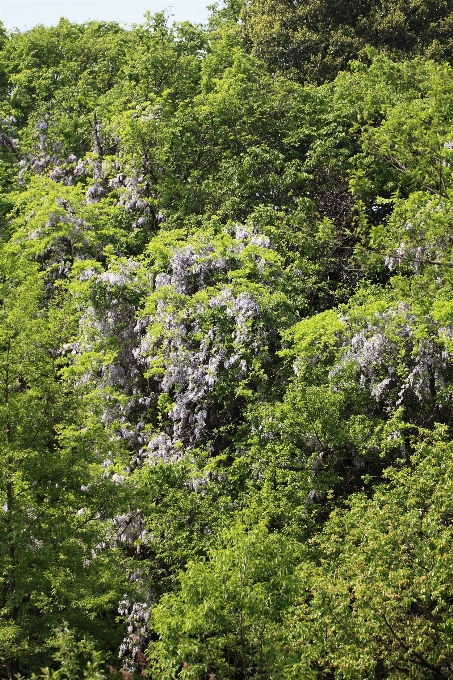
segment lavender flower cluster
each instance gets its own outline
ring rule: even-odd
[[[397,307],[381,312],[375,313],[374,318],[366,320],[363,327],[353,333],[340,359],[330,372],[330,378],[336,381],[341,381],[345,367],[354,366],[357,380],[362,387],[366,387],[377,404],[384,405],[392,411],[414,398],[420,403],[442,403],[451,397],[447,392],[447,378],[452,370],[451,358],[442,340],[444,329],[438,328],[432,319],[419,317],[406,303],[400,303]],[[433,330],[429,337],[418,338],[417,327],[422,324],[429,324]]]
[[[153,276],[133,259],[123,260],[102,274],[83,272],[81,278],[88,279],[93,293],[92,304],[86,308],[82,320],[77,354],[83,354],[111,346],[112,338],[117,348],[113,359],[103,363],[101,358],[90,374],[84,374],[84,382],[95,382],[106,396],[102,420],[106,427],[114,425],[131,453],[132,468],[147,459],[161,458],[168,462],[177,460],[184,450],[205,440],[218,419],[217,388],[221,382],[223,391],[233,400],[237,385],[249,375],[255,357],[266,351],[267,331],[262,319],[262,303],[253,292],[223,281],[231,269],[241,267],[236,258],[249,242],[258,243],[262,249],[270,247],[268,238],[239,227],[226,249],[205,241],[174,248],[167,267]],[[154,417],[157,400],[162,392],[169,397],[168,421],[165,430],[157,429]],[[151,300],[154,305],[152,314],[144,311]]]
[[[127,630],[127,635],[123,640],[119,650],[119,657],[122,661],[123,669],[129,673],[134,673],[143,666],[144,654],[148,640],[150,611],[152,604],[151,598],[149,595],[146,600],[142,602],[132,601],[127,597],[119,603],[118,611],[120,615],[126,618]]]

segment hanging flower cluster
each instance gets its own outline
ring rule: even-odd
[[[149,257],[154,258],[154,266],[143,266],[131,258],[118,260],[105,272],[83,271],[79,278],[85,279],[92,303],[86,307],[81,321],[77,352],[81,358],[87,352],[95,352],[91,373],[83,372],[84,382],[93,381],[101,386],[105,395],[104,424],[115,428],[131,453],[133,467],[146,458],[176,461],[186,449],[211,440],[216,429],[237,419],[237,403],[242,389],[261,389],[259,385],[276,360],[269,349],[270,342],[276,342],[277,327],[288,322],[284,317],[278,318],[275,311],[286,303],[281,293],[273,289],[278,259],[267,237],[244,227],[236,227],[233,233],[227,232],[208,240],[201,234],[187,245],[167,247],[166,258],[160,260],[162,243],[156,245]],[[252,279],[264,270],[270,275],[268,285],[259,284]]]

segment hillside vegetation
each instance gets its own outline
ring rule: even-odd
[[[149,15],[130,30],[115,23],[70,24],[0,34],[0,677],[11,680],[102,680],[108,677],[195,680],[453,680],[453,67],[453,1],[252,0],[212,8],[208,26],[169,23],[164,14]]]

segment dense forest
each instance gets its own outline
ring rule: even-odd
[[[91,22],[0,33],[0,677],[11,680],[103,680],[107,678],[166,680],[453,680],[453,0],[232,0],[212,8],[207,26],[170,22],[165,13],[149,14],[130,29],[116,23]]]

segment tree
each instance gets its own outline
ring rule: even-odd
[[[218,545],[210,551],[208,560],[188,563],[185,571],[180,574],[178,591],[163,597],[153,613],[153,625],[159,636],[159,642],[150,645],[151,673],[152,678],[167,677],[171,674],[181,678],[204,678],[211,674],[221,677],[247,679],[272,677],[283,673],[285,678],[293,660],[285,656],[285,631],[282,625],[285,613],[297,591],[297,580],[294,575],[294,567],[297,560],[297,546],[283,536],[269,533],[262,524],[249,529],[239,524],[221,535]]]
[[[116,485],[104,477],[98,444],[94,446],[89,434],[78,430],[84,419],[77,399],[63,375],[66,360],[61,350],[73,333],[75,316],[63,290],[54,289],[51,296],[46,298],[45,275],[17,242],[11,241],[1,245],[0,430],[1,434],[0,515],[0,631],[0,660],[8,678],[15,678],[19,670],[38,669],[40,660],[45,662],[52,631],[63,617],[79,625],[101,637],[103,624],[90,621],[94,613],[107,609],[115,599],[118,580],[105,552],[98,555],[95,546],[105,538],[105,521],[114,506]],[[106,568],[109,572],[110,582],[105,581]]]
[[[451,565],[450,556],[452,545],[452,446],[442,427],[435,434],[418,443],[411,464],[403,463],[387,470],[385,475],[389,481],[378,489],[371,499],[363,493],[351,497],[349,510],[334,513],[315,542],[319,564],[313,579],[311,611],[323,649],[320,654],[323,669],[345,678],[451,678],[453,658],[451,627],[452,615]]]
[[[367,46],[371,46],[393,58],[399,59],[422,55],[439,60],[448,60],[451,52],[453,17],[453,5],[450,0],[437,1],[431,0],[417,1],[394,0],[357,2],[349,0],[333,3],[328,0],[301,0],[295,3],[284,0],[250,0],[242,9],[243,35],[252,53],[266,63],[272,72],[283,73],[296,80],[321,83],[332,79],[354,59],[367,59]]]

